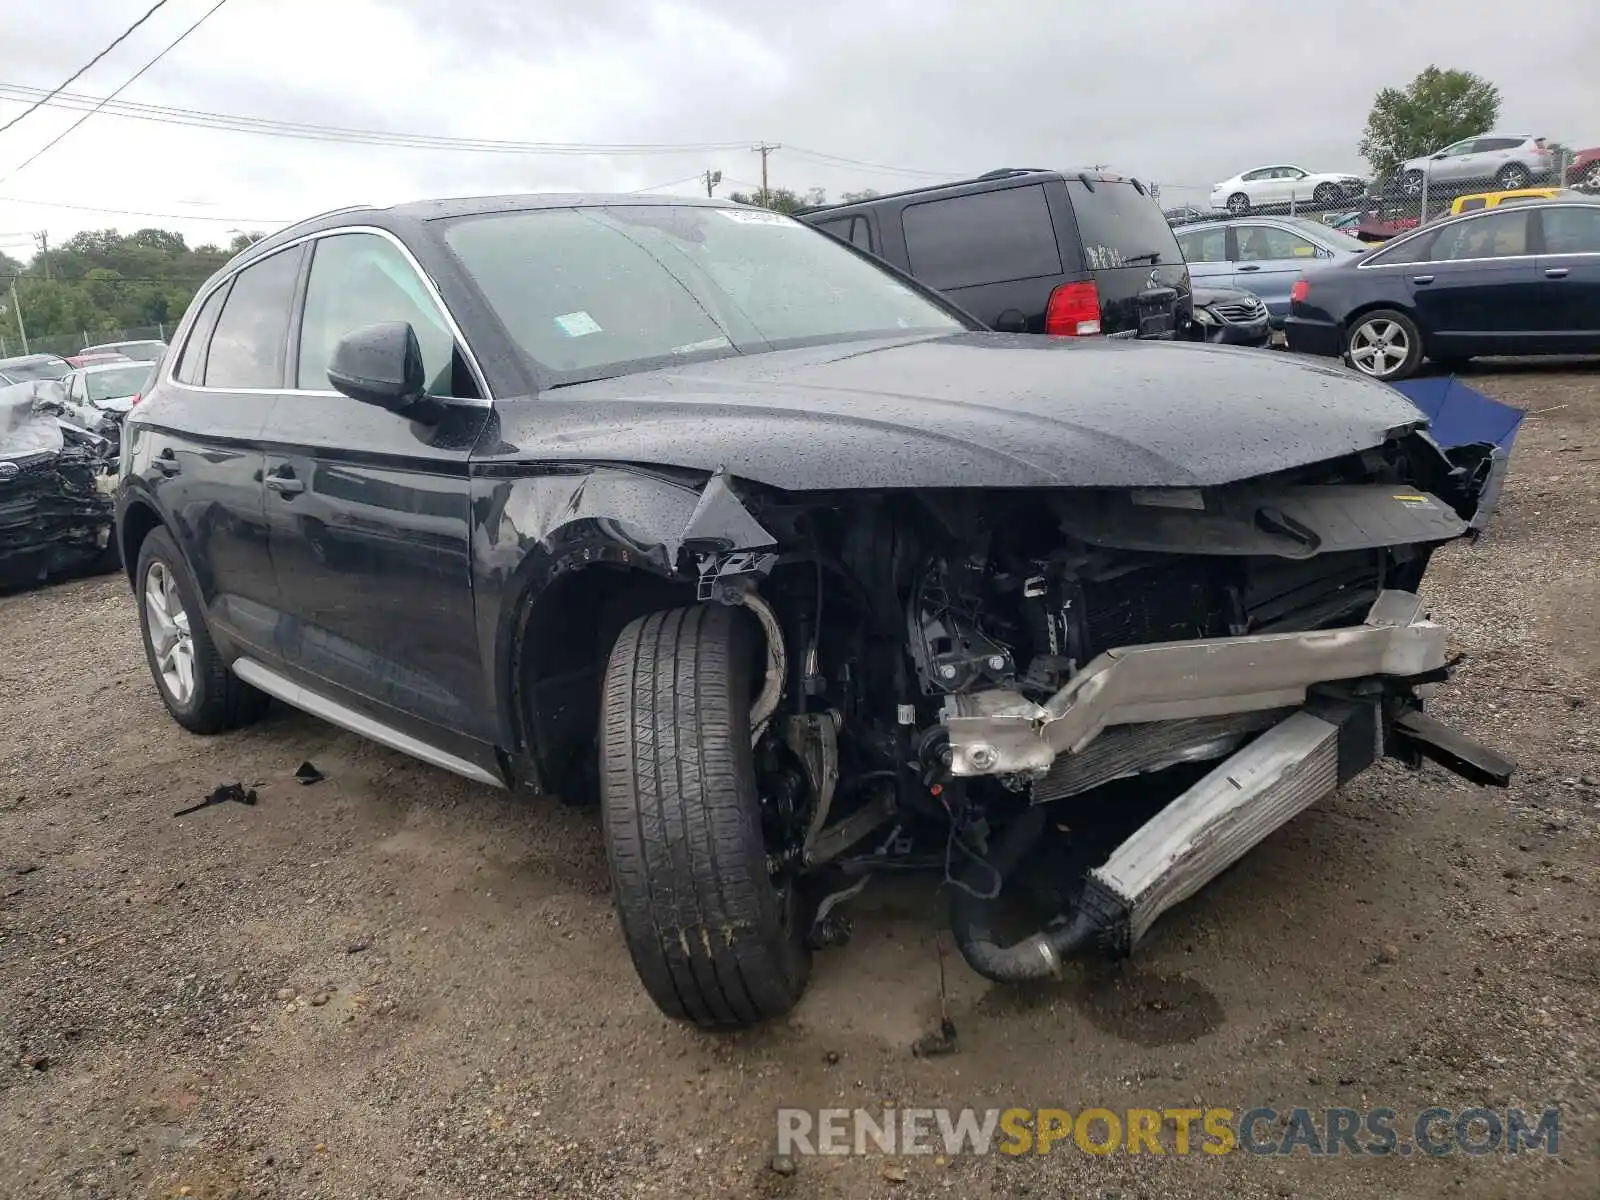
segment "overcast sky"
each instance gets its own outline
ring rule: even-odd
[[[81,114],[43,107],[0,136],[0,249],[21,257],[41,228],[57,243],[81,228],[158,226],[225,243],[232,228],[260,229],[344,204],[521,190],[695,191],[698,171],[720,168],[730,190],[759,181],[758,139],[784,144],[770,160],[773,186],[888,190],[1004,166],[1105,165],[1161,184],[1164,202],[1200,198],[1210,183],[1253,165],[1290,160],[1312,170],[1361,169],[1356,147],[1373,94],[1432,63],[1484,73],[1502,89],[1502,127],[1586,146],[1600,143],[1600,7],[1591,0],[1358,0],[1292,5],[1261,0],[957,3],[952,0],[561,0],[233,0],[120,96],[121,100],[320,125],[464,137],[584,144],[736,144],[690,153],[517,155],[355,145],[229,133],[98,114],[21,172],[18,165]],[[53,88],[149,7],[150,0],[6,0],[0,83]],[[215,2],[173,0],[70,89],[99,97],[120,85]],[[85,210],[93,208],[183,215],[181,220]],[[24,106],[0,99],[0,124]],[[816,153],[877,166],[824,162]]]

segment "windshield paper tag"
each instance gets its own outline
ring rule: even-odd
[[[561,330],[565,336],[574,338],[601,332],[601,327],[585,310],[553,317],[554,322]]]
[[[728,219],[740,224],[790,226],[794,224],[790,219],[780,214],[763,210],[743,209],[714,209]]]

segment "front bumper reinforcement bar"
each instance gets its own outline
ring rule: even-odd
[[[1040,705],[1015,691],[1001,689],[948,697],[944,712],[952,754],[952,772],[959,777],[1047,771],[1059,754],[1077,754],[1109,726],[1201,718],[1300,707],[1314,685],[1374,677],[1413,678],[1440,671],[1446,664],[1446,630],[1425,616],[1420,598],[1409,591],[1382,590],[1361,624],[1342,628],[1134,645],[1103,652],[1076,673],[1061,690]]]

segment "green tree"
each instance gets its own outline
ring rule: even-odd
[[[10,283],[15,277],[29,339],[74,339],[80,336],[176,324],[200,285],[231,258],[233,251],[209,245],[191,249],[179,233],[149,227],[126,235],[110,229],[79,232],[50,250],[48,279],[40,258],[24,266],[0,254],[0,291],[9,296]],[[10,346],[17,335],[15,315],[8,303],[0,321],[0,334]]]
[[[1378,175],[1387,174],[1399,163],[1443,147],[1462,138],[1491,129],[1498,119],[1501,101],[1497,86],[1469,71],[1443,70],[1431,65],[1418,74],[1405,89],[1384,88],[1374,100],[1359,149]]]
[[[763,207],[779,212],[791,215],[803,209],[826,203],[826,192],[820,188],[813,188],[800,195],[788,188],[771,188],[764,195],[759,191],[748,193],[734,192],[729,198],[737,203]]]

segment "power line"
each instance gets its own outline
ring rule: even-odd
[[[157,0],[152,6],[126,29],[57,87],[46,94],[19,114],[0,126],[0,133],[4,133],[37,109],[50,101],[67,87],[90,69],[130,35],[151,16],[165,4],[168,0]]]
[[[700,153],[743,149],[744,142],[644,143],[577,143],[541,142],[396,132],[286,121],[162,105],[131,102],[64,92],[49,102],[53,105],[82,111],[88,109],[130,119],[307,140],[398,146],[408,148],[469,151],[485,153],[607,155]],[[0,83],[0,99],[31,99],[40,90],[24,85]]]
[[[239,225],[258,225],[277,226],[289,223],[286,218],[249,218],[206,216],[191,214],[178,214],[140,210],[130,210],[47,200],[27,199],[0,195],[0,202],[101,213],[113,215],[138,216],[181,221],[218,222]]]
[[[700,174],[697,174],[641,188],[631,189],[629,194],[640,194],[696,181],[702,181],[704,177]]]
[[[109,95],[102,104],[92,108],[65,130],[2,178],[0,183],[6,182],[64,139],[103,107],[104,103],[113,99],[155,65],[226,4],[229,0],[216,0],[215,4]]]
[[[960,173],[947,171],[937,172],[865,161],[816,151],[789,143],[788,149],[799,156],[829,163],[853,166],[891,174],[947,179],[959,177]]]

